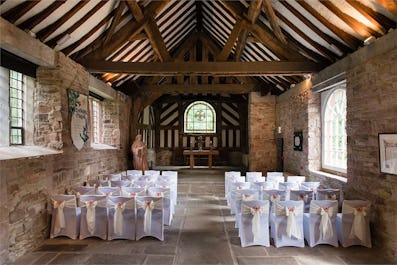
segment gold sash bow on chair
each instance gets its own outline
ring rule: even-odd
[[[294,237],[299,240],[302,239],[302,227],[300,227],[296,219],[297,215],[302,214],[303,214],[303,205],[298,206],[286,207],[276,203],[275,212],[276,216],[286,216],[287,218],[287,223],[286,232],[288,237],[290,238]]]
[[[59,201],[52,199],[53,201],[53,207],[58,210],[55,218],[54,227],[54,234],[58,234],[60,231],[66,227],[66,223],[64,213],[64,207],[73,208],[77,207],[76,206],[76,201],[74,198],[66,201]]]
[[[144,217],[144,232],[146,235],[150,235],[151,233],[152,213],[153,209],[158,209],[162,210],[163,206],[162,205],[162,200],[154,201],[153,200],[149,201],[144,201],[142,202],[138,200],[135,202],[137,203],[137,207],[145,210]]]
[[[312,203],[310,207],[310,214],[314,214],[322,216],[321,217],[319,227],[319,229],[321,233],[324,240],[326,240],[330,238],[334,235],[334,233],[332,225],[331,217],[336,214],[338,209],[333,207],[321,207],[313,203]]]
[[[252,220],[252,224],[253,242],[259,242],[263,239],[264,233],[262,233],[262,228],[260,222],[260,218],[262,214],[268,215],[269,213],[269,209],[268,205],[264,206],[258,206],[250,207],[246,205],[243,205],[242,210],[242,214],[252,214],[253,216]],[[268,230],[268,227],[263,228]]]
[[[364,206],[362,207],[357,207],[355,208],[345,204],[343,210],[343,214],[353,214],[353,222],[351,230],[349,236],[350,239],[354,238],[358,238],[359,240],[364,241],[366,240],[366,221],[365,219],[367,215],[368,208]]]

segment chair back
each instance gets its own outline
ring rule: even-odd
[[[266,180],[265,177],[262,177],[262,172],[246,172],[246,182],[254,183],[255,182],[261,182]]]

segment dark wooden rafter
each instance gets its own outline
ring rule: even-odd
[[[153,16],[145,15],[138,4],[135,0],[127,0],[127,4],[137,21],[143,21],[146,17],[147,21],[145,25],[144,24],[144,29],[147,35],[153,49],[155,53],[158,57],[160,61],[171,61],[171,57],[167,49],[160,31],[155,21]]]
[[[141,33],[145,26],[146,20],[138,22],[130,22],[125,25],[112,35],[106,46],[102,46],[104,36],[101,36],[94,41],[80,52],[80,53],[76,55],[74,59],[80,61],[83,65],[85,60],[90,58],[99,59],[104,59],[117,50],[132,37],[136,35]],[[168,1],[153,1],[145,8],[144,15],[149,14],[155,17],[164,8]]]
[[[358,11],[375,26],[383,33],[385,33],[391,28],[395,28],[397,23],[393,21],[387,17],[382,14],[377,12],[365,5],[358,1],[351,0],[347,0],[348,3],[352,6]],[[385,27],[381,26],[384,25]]]
[[[104,45],[108,42],[110,38],[113,34],[115,30],[117,25],[121,22],[122,15],[125,8],[125,2],[123,1],[119,1],[119,4],[116,9],[115,13],[113,17],[110,25],[106,32],[106,33],[105,37],[103,41],[103,45]]]
[[[377,2],[386,9],[392,14],[396,17],[397,17],[397,2],[392,0],[376,0],[376,2]]]
[[[49,6],[42,11],[18,25],[19,28],[23,29],[27,29],[31,30],[45,19],[52,13],[67,1],[65,0],[60,0],[54,2]]]
[[[234,46],[237,39],[242,28],[242,24],[241,21],[237,20],[232,30],[225,45],[222,50],[217,56],[217,60],[220,61],[226,61],[229,56]]]
[[[250,5],[248,9],[247,19],[251,24],[255,24],[258,17],[261,11],[262,4],[262,0],[258,0],[256,1],[251,1]],[[240,31],[240,32],[236,46],[235,55],[235,61],[240,61],[242,53],[245,47],[248,35],[248,30],[245,28]]]
[[[235,113],[230,112],[228,109],[223,106],[221,106],[222,112],[226,113],[227,114],[232,118],[237,121],[241,120],[239,118],[239,117],[235,115]],[[238,111],[237,114],[238,115]]]
[[[354,18],[343,12],[334,4],[331,1],[327,0],[319,0],[320,2],[337,16],[345,22],[350,27],[364,38],[367,38],[371,36],[378,37],[382,36],[382,34],[376,31],[362,23]]]
[[[265,10],[266,15],[269,21],[275,35],[279,41],[285,44],[287,43],[284,35],[282,32],[273,8],[270,0],[263,0],[263,6]]]
[[[197,31],[201,32],[203,28],[203,22],[202,5],[203,5],[201,1],[197,1],[195,2],[196,8],[196,15],[197,27]]]
[[[243,26],[260,40],[264,45],[281,59],[298,60],[305,60],[304,56],[300,54],[293,48],[288,45],[281,43],[267,27],[267,26],[262,23],[258,20],[256,24],[252,24],[244,17],[244,7],[240,3],[233,1],[223,1],[224,5],[228,7],[231,12],[236,16],[236,19],[241,19]]]
[[[176,111],[177,113],[178,109],[178,107],[177,104],[175,108],[171,110],[165,115],[160,119],[160,123],[162,123],[168,119],[175,114]]]
[[[308,12],[324,25],[346,43],[350,48],[355,49],[362,44],[362,41],[357,38],[354,36],[342,30],[330,22],[327,18],[323,17],[320,13],[308,4],[307,2],[303,1],[297,1],[298,5],[299,4]]]
[[[89,3],[89,0],[85,1],[80,1],[70,10],[60,18],[53,23],[47,26],[41,30],[36,34],[37,38],[41,40],[43,42],[53,33],[60,27],[65,23],[72,17],[87,4]]]
[[[70,27],[64,32],[58,35],[45,43],[47,45],[52,48],[53,48],[58,44],[56,43],[67,35],[72,33],[78,28],[86,21],[92,16],[107,3],[108,0],[103,0],[105,1],[99,1],[99,3],[86,14],[80,19]]]
[[[287,25],[301,37],[317,50],[325,57],[329,59],[328,60],[332,62],[336,60],[336,58],[337,58],[341,57],[337,55],[312,39],[301,30],[294,24],[291,22],[280,13],[276,11],[277,16]]]
[[[12,23],[14,23],[40,2],[40,0],[36,1],[25,1],[11,9],[7,11],[2,14],[2,17]]]
[[[239,94],[248,93],[253,91],[257,88],[257,84],[242,84],[244,85],[238,84],[195,84],[187,86],[182,84],[168,84],[158,85],[150,84],[146,84],[141,86],[141,91],[144,91],[152,93],[154,91],[159,94],[173,94],[196,93],[208,93],[231,94]]]
[[[86,68],[93,73],[118,73],[144,75],[158,75],[162,76],[173,75],[185,75],[189,74],[202,75],[227,76],[245,76],[250,75],[254,76],[259,75],[294,75],[315,72],[321,70],[322,66],[318,64],[308,61],[268,61],[262,62],[258,61],[254,62],[161,62],[163,63],[155,62],[133,62],[135,63],[127,62],[93,61],[91,60],[86,62]]]
[[[169,108],[175,104],[179,105],[176,103],[178,102],[167,102],[163,103],[166,105],[160,107],[161,109],[161,113],[162,113],[169,109]],[[177,107],[178,109],[178,106]]]
[[[325,33],[315,26],[312,22],[299,12],[292,6],[286,1],[280,1],[281,4],[286,8],[295,16],[300,20],[308,27],[324,40],[334,46],[338,48],[341,52],[345,54],[352,51],[352,49],[344,44]]]
[[[102,27],[108,23],[112,18],[113,17],[116,10],[111,10],[113,11],[109,14],[97,24],[88,32],[78,40],[70,45],[61,50],[65,55],[69,55],[79,46],[87,40],[94,34]]]

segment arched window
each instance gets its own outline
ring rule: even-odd
[[[323,127],[322,133],[323,137],[322,160],[323,168],[326,168],[342,172],[346,172],[347,164],[347,147],[346,124],[346,91],[342,86],[329,91],[324,101],[322,113],[323,113]]]
[[[188,106],[185,111],[184,116],[184,133],[216,133],[216,113],[213,107],[209,103],[202,101],[195,101]]]

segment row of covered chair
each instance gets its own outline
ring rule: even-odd
[[[164,240],[164,209],[166,208],[164,204],[164,198],[159,196],[144,196],[128,197],[116,196],[94,195],[80,195],[79,202],[77,206],[75,195],[55,195],[51,198],[53,206],[50,237],[65,236],[75,239],[79,238],[82,239],[89,237],[98,237],[105,240],[121,239],[138,240],[146,236],[151,236],[160,240]]]
[[[236,216],[236,228],[239,228],[239,234],[241,238],[242,246],[257,244],[267,246],[269,239],[269,223],[271,228],[270,235],[274,240],[276,247],[283,246],[304,246],[304,237],[310,246],[318,244],[330,244],[338,247],[336,228],[332,228],[333,233],[330,233],[332,224],[333,226],[339,225],[338,233],[340,242],[344,246],[359,244],[371,247],[368,216],[369,203],[365,201],[344,201],[340,189],[320,188],[320,182],[306,182],[304,176],[289,176],[285,179],[281,172],[268,172],[266,177],[262,177],[260,172],[247,172],[245,177],[239,172],[225,172],[225,194],[232,213]],[[293,220],[294,226],[291,226],[290,220]],[[253,236],[258,232],[261,236]],[[295,232],[295,239],[291,238]]]
[[[242,247],[257,245],[270,246],[270,242],[269,237],[273,239],[275,247],[291,246],[300,247],[305,247],[305,239],[309,246],[313,247],[319,244],[328,244],[337,247],[339,241],[344,248],[353,245],[362,245],[367,247],[371,247],[371,240],[368,213],[370,208],[370,202],[361,200],[344,200],[341,213],[337,213],[338,206],[336,200],[311,201],[310,209],[310,213],[303,213],[303,201],[276,201],[273,210],[270,210],[270,200],[253,200],[242,202],[241,212],[236,216],[239,224],[239,235]]]

